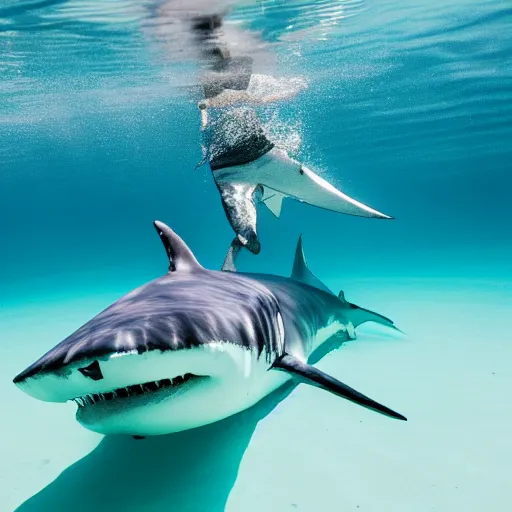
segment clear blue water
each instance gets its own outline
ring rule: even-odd
[[[135,443],[121,439],[105,439],[76,424],[71,405],[47,404],[24,395],[11,383],[14,375],[123,293],[165,272],[166,260],[150,222],[157,218],[169,224],[187,241],[204,267],[220,268],[232,235],[208,169],[192,170],[201,157],[194,57],[178,26],[160,24],[149,1],[26,1],[3,0],[0,9],[0,382],[2,437],[0,444],[0,511],[223,511],[289,510],[506,511],[512,502],[509,480],[512,456],[510,399],[512,350],[507,322],[512,310],[512,249],[510,201],[512,149],[512,14],[510,2],[455,0],[438,5],[424,0],[405,2],[328,1],[240,3],[228,18],[250,34],[243,43],[264,42],[253,52],[262,70],[278,77],[301,77],[309,86],[296,97],[262,111],[274,136],[299,159],[357,199],[397,218],[387,222],[338,215],[287,200],[280,221],[262,208],[258,227],[263,247],[260,257],[243,256],[243,269],[289,275],[297,236],[302,232],[310,268],[332,288],[344,290],[348,299],[391,317],[409,335],[404,339],[370,328],[362,329],[357,341],[321,360],[319,366],[409,416],[406,425],[390,421],[304,385],[283,391],[287,399],[272,398],[238,416],[198,430]]]

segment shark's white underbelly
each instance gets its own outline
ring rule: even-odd
[[[263,352],[259,357],[256,352],[235,344],[218,341],[213,341],[206,345],[177,352],[151,352],[139,355],[132,354],[111,359],[112,366],[102,363],[105,378],[110,375],[115,388],[120,383],[144,382],[189,373],[208,376],[208,378],[180,394],[174,395],[167,399],[149,401],[142,406],[122,409],[111,415],[76,417],[80,422],[89,429],[105,434],[157,435],[170,433],[197,427],[217,421],[242,411],[253,405],[290,379],[290,375],[276,371],[269,371],[270,363]],[[98,382],[91,385],[101,387]]]
[[[178,352],[150,352],[146,354],[114,358],[117,367],[115,381],[141,381],[189,372],[198,375],[208,375],[209,379],[200,385],[178,396],[142,407],[124,411],[116,417],[106,418],[96,425],[90,424],[84,426],[105,434],[124,432],[128,434],[153,435],[175,432],[200,426],[220,420],[249,408],[274,391],[292,378],[289,374],[269,369],[271,365],[264,352],[259,357],[256,352],[232,343],[214,340],[209,344]],[[318,331],[312,340],[312,351],[319,347],[332,336],[346,327],[334,320]],[[137,364],[137,357],[144,357],[146,365]],[[305,360],[309,354],[293,354]],[[119,363],[126,358],[126,363],[122,368]],[[104,374],[112,373],[105,368]]]
[[[333,321],[318,331],[315,337],[313,345],[313,350],[315,350],[325,343],[329,339],[341,331],[346,331],[347,327],[339,321]]]
[[[103,380],[87,380],[88,389],[84,389],[84,378],[78,371],[69,371],[66,376],[50,373],[40,377],[28,379],[24,386],[27,392],[42,400],[63,401],[86,394],[103,393],[127,386],[176,377],[186,374],[209,377],[168,397],[155,395],[139,400],[136,405],[124,406],[120,399],[115,407],[105,404],[92,405],[86,412],[77,415],[78,421],[91,430],[104,434],[154,435],[171,433],[200,426],[220,420],[249,408],[291,379],[290,374],[270,369],[272,358],[264,352],[258,356],[256,351],[222,340],[214,340],[207,344],[184,350],[163,352],[156,350],[140,354],[133,352],[116,354],[101,361]],[[338,322],[332,322],[317,332],[312,341],[312,350],[316,349],[335,333],[345,328]],[[294,354],[305,361],[310,353]],[[283,338],[286,344],[286,332]]]
[[[339,321],[331,320],[325,326],[320,328],[308,343],[303,339],[304,343],[297,345],[294,351],[286,351],[303,362],[307,362],[310,354],[320,347],[333,336],[340,332],[346,331],[347,327]],[[305,347],[310,347],[309,350]]]

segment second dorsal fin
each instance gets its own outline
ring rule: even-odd
[[[169,272],[191,272],[203,268],[198,262],[191,250],[183,240],[170,228],[162,222],[158,221],[154,221],[154,225],[166,250],[169,260]]]
[[[334,295],[332,291],[319,279],[310,271],[307,265],[303,249],[302,238],[302,234],[299,238],[297,245],[291,278],[295,280],[324,291],[330,294]]]

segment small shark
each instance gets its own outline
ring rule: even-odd
[[[213,270],[202,267],[184,241],[165,224],[155,220],[154,225],[170,259],[168,273],[132,291],[102,311],[14,378],[14,384],[35,399],[51,402],[74,401],[77,405],[76,420],[85,427],[101,434],[126,434],[138,437],[166,434],[202,426],[225,418],[250,407],[291,379],[319,387],[360,405],[396,419],[405,420],[404,416],[376,402],[308,363],[329,338],[337,333],[353,340],[356,326],[371,321],[395,328],[391,320],[346,301],[343,294],[336,296],[308,270],[304,256],[301,237],[298,243],[291,277]]]
[[[275,79],[267,74],[256,73],[252,55],[233,55],[232,50],[239,51],[238,47],[225,32],[224,15],[205,15],[196,17],[190,31],[195,34],[197,47],[201,48],[209,69],[201,78],[204,98],[198,104],[201,114],[203,158],[196,169],[208,162],[227,218],[235,234],[228,257],[234,260],[241,249],[245,248],[254,254],[259,254],[261,245],[257,232],[257,203],[264,203],[276,217],[280,218],[283,200],[288,197],[319,208],[349,215],[382,219],[393,218],[350,197],[300,162],[290,157],[278,141],[270,140],[256,110],[258,106],[271,104],[294,97],[304,87],[276,86]]]
[[[210,163],[214,180],[219,191],[226,216],[236,236],[230,251],[236,254],[243,246],[254,254],[259,254],[261,246],[257,233],[257,205],[262,202],[278,219],[281,214],[283,200],[288,197],[319,208],[354,216],[382,219],[392,219],[393,217],[380,212],[348,196],[317,174],[299,162],[288,156],[284,150],[276,147],[267,140],[266,153],[256,159],[238,164],[234,162],[225,162],[215,165],[215,161]]]

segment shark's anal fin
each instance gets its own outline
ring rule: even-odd
[[[396,419],[407,421],[404,416],[375,401],[316,368],[303,362],[291,355],[286,354],[281,357],[273,364],[272,368],[287,372],[300,380],[301,382],[321,388],[364,407],[375,411]]]
[[[287,197],[283,194],[272,189],[265,187],[265,192],[261,200],[265,205],[273,214],[277,218],[279,218],[281,214],[283,198]]]
[[[332,291],[319,279],[310,271],[307,265],[303,249],[302,234],[298,239],[293,267],[291,275],[291,278],[297,281],[304,283],[333,295],[334,295]]]

